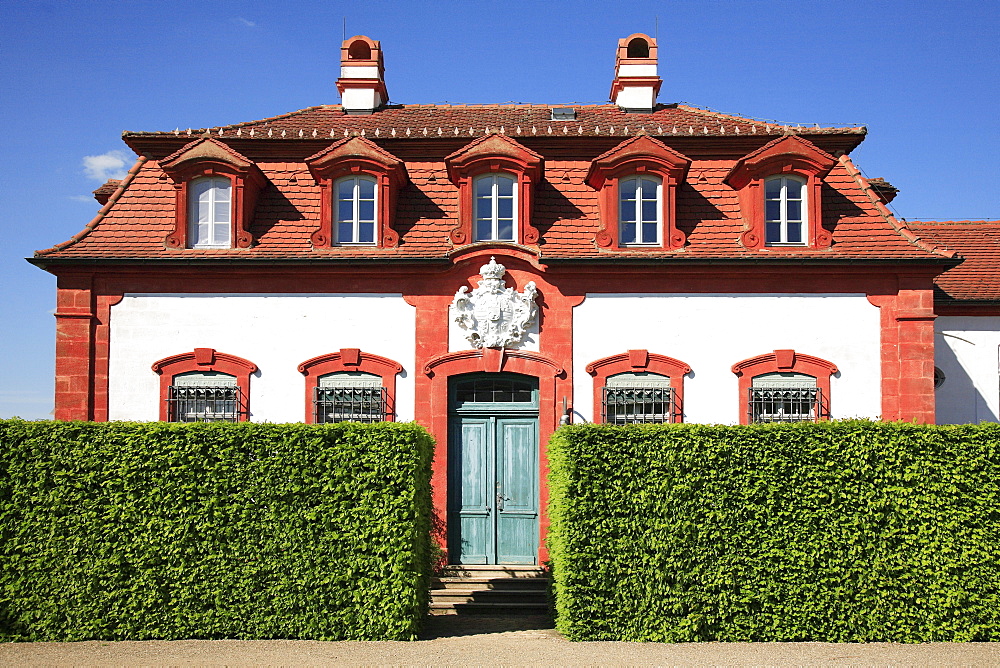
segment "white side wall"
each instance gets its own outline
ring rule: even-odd
[[[1000,339],[1000,317],[942,316],[935,321],[935,365],[945,374],[945,381],[936,391],[936,420],[938,424],[956,424],[1000,421]]]
[[[298,364],[313,357],[351,347],[393,359],[405,368],[397,378],[396,407],[399,421],[413,420],[415,363],[415,310],[398,294],[339,295],[335,294],[239,294],[217,295],[166,294],[128,294],[111,311],[110,332],[109,419],[157,421],[159,413],[159,376],[150,369],[153,363],[168,356],[191,351],[196,347],[207,347],[246,359],[258,365],[259,372],[251,376],[249,402],[252,422],[300,422],[304,420],[304,377],[297,369]]]
[[[838,366],[839,372],[831,378],[831,410],[834,418],[863,417],[876,418],[881,414],[880,311],[862,294],[588,294],[582,304],[574,309],[574,406],[578,419],[593,420],[593,379],[585,370],[587,363],[632,349],[644,349],[681,360],[694,370],[684,379],[684,421],[694,423],[739,423],[738,379],[730,369],[737,362],[778,349],[791,349],[825,359]]]

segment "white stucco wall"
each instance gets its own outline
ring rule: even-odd
[[[393,359],[405,368],[397,378],[396,407],[399,421],[413,420],[415,363],[415,310],[398,294],[341,295],[337,294],[241,294],[213,295],[169,294],[128,294],[111,311],[110,332],[109,417],[113,420],[158,420],[159,403],[159,377],[150,366],[159,359],[205,346],[247,359],[259,366],[259,372],[251,377],[249,402],[252,421],[301,422],[304,418],[304,377],[297,369],[298,364],[313,357],[351,347]]]
[[[935,364],[945,375],[944,383],[936,390],[936,419],[939,424],[997,422],[1000,413],[1000,317],[942,316],[935,320]]]
[[[880,311],[862,294],[590,294],[574,311],[574,406],[578,419],[593,420],[593,379],[585,370],[587,363],[631,349],[644,349],[681,360],[694,370],[684,379],[684,421],[692,423],[738,423],[740,407],[737,378],[730,368],[737,362],[778,349],[791,349],[825,359],[838,366],[839,372],[831,378],[831,411],[834,418],[862,417],[875,418],[881,414]]]

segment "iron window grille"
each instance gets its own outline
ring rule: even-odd
[[[354,422],[369,423],[388,421],[392,417],[386,387],[317,387],[315,391],[314,408],[314,422],[319,423]]]
[[[173,385],[168,387],[168,420],[172,422],[237,422],[246,417],[246,406],[241,390],[238,386],[181,386]]]
[[[750,423],[788,422],[815,422],[825,417],[826,412],[821,388],[782,388],[750,387],[749,392],[748,413]]]
[[[607,424],[671,423],[679,421],[680,411],[675,398],[674,389],[669,387],[652,388],[648,387],[604,387],[603,391],[602,404],[602,421]]]

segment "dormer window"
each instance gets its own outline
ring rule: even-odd
[[[808,223],[806,203],[806,182],[803,178],[788,176],[775,176],[765,180],[764,196],[765,202],[766,245],[800,245],[804,243],[804,231]]]
[[[257,199],[267,182],[263,174],[256,164],[220,141],[208,137],[192,142],[159,162],[160,167],[175,184],[175,207],[174,227],[164,240],[166,247],[175,249],[248,248],[254,243],[250,228]]]
[[[832,243],[832,234],[822,226],[822,208],[821,203],[823,180],[837,162],[835,158],[801,137],[790,135],[770,142],[740,159],[725,178],[725,183],[732,187],[738,194],[744,230],[740,237],[742,245],[750,249],[793,247],[828,248]]]
[[[191,182],[188,189],[189,212],[188,216],[189,228],[188,234],[189,244],[193,248],[231,248],[231,184],[228,178],[220,177],[206,177],[196,179]]]
[[[311,234],[311,242],[315,248],[328,248],[335,245],[367,245],[383,248],[393,248],[399,244],[399,235],[393,227],[396,197],[407,181],[406,169],[402,161],[372,142],[361,136],[338,141],[305,161],[322,194],[318,229]]]
[[[654,177],[631,177],[619,181],[619,244],[624,246],[637,245],[659,245],[661,237],[662,213],[661,180]]]
[[[496,242],[522,244],[537,244],[539,237],[538,230],[531,224],[533,191],[542,174],[542,157],[505,135],[492,134],[475,141],[445,158],[449,178],[459,191],[458,221],[450,233],[452,244],[461,245],[478,242]]]
[[[517,221],[516,212],[516,176],[500,173],[483,175],[476,178],[474,187],[475,197],[475,241],[515,241]]]
[[[367,176],[356,176],[342,179],[337,182],[337,244],[374,244],[377,224],[377,191],[375,179]]]
[[[585,182],[598,192],[601,227],[594,238],[598,246],[606,248],[636,248],[650,250],[673,250],[683,248],[687,237],[676,225],[676,191],[686,174],[691,160],[652,137],[640,136],[625,141],[593,160]]]

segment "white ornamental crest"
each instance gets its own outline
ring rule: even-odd
[[[536,300],[537,291],[534,282],[528,282],[522,294],[507,286],[503,278],[506,270],[504,266],[496,263],[495,258],[491,258],[490,263],[480,268],[481,280],[478,287],[470,292],[467,286],[461,287],[456,293],[452,304],[455,322],[466,331],[466,338],[474,348],[504,348],[522,342],[528,329],[533,325],[537,312]]]

